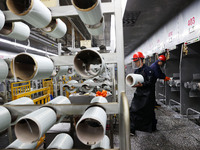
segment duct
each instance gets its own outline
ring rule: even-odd
[[[23,80],[40,79],[49,78],[51,75],[53,71],[54,66],[52,61],[49,58],[37,55],[30,54],[26,53],[19,53],[12,61],[11,66],[11,70],[14,75],[19,78]]]
[[[0,106],[0,120],[1,118],[0,127],[0,132],[1,132],[5,130],[10,126],[11,120],[11,116],[9,111],[7,111],[9,110],[4,107]]]
[[[68,66],[59,66],[58,71],[56,77],[64,75],[66,75],[69,68]]]
[[[81,142],[87,145],[93,145],[99,143],[103,138],[105,134],[106,128],[106,123],[107,117],[106,113],[104,109],[98,106],[92,106],[94,107],[89,107],[85,112],[78,122],[76,126],[76,132],[77,136]],[[107,100],[103,97],[94,97],[96,98],[92,99],[91,103],[107,103]]]
[[[139,83],[137,82],[143,83],[144,81],[144,79],[142,75],[138,74],[128,74],[126,77],[126,84],[130,86],[131,87],[137,84]]]
[[[66,24],[60,19],[52,19],[51,23],[46,27],[41,29],[45,32],[45,33],[55,38],[61,38],[66,34],[67,30]]]
[[[14,78],[14,75],[12,74],[10,66],[12,59],[8,58],[3,60],[7,63],[8,67],[8,72],[7,79],[11,79]]]
[[[69,67],[67,72],[67,76],[69,76],[70,77],[75,75],[76,73],[75,69],[71,67]]]
[[[24,97],[17,99],[4,104],[5,108],[6,106],[7,105],[25,105],[34,104],[33,100],[27,97]],[[13,123],[10,125],[13,125],[19,120],[20,116],[16,116],[15,113],[15,108],[10,107],[6,108],[10,111],[12,121],[11,119],[11,123]],[[30,113],[30,111],[28,108],[27,110],[23,110],[25,111],[29,113]]]
[[[71,0],[73,5],[76,9],[76,10],[79,15],[79,16],[85,25],[91,35],[98,35],[103,33],[104,29],[104,22],[103,15],[101,9],[101,4],[100,0],[86,0],[82,1],[78,0]]]
[[[97,52],[93,50],[83,50],[79,52],[78,53],[74,58],[74,66],[76,70],[76,72],[80,74],[83,77],[87,79],[90,78],[92,78],[99,75],[103,73],[105,69],[105,64],[103,59],[101,55]],[[97,71],[94,71],[95,70]]]
[[[82,91],[87,92],[85,93],[89,93],[93,91],[94,90],[94,86],[90,85],[95,82],[91,79],[87,79],[89,80],[84,81],[82,87],[81,86]]]
[[[48,149],[72,149],[73,147],[73,143],[74,145],[73,139],[68,134],[62,133],[58,135],[57,135],[47,148]]]
[[[0,69],[1,67],[0,76],[0,81],[1,81],[5,80],[8,74],[8,66],[6,62],[2,59],[0,59]]]
[[[47,26],[51,22],[51,18],[52,19],[50,10],[39,0],[7,0],[6,3],[9,10],[13,13],[21,18],[25,21],[37,28],[43,28]]]
[[[21,22],[14,22],[10,23],[5,23],[4,27],[0,30],[0,34],[5,36],[6,37],[12,38],[17,40],[24,41],[30,36],[30,28],[25,24]]]
[[[91,146],[91,149],[110,149],[110,139],[105,135],[103,139],[102,138],[101,142]]]
[[[70,102],[68,98],[63,96],[59,96],[45,104],[52,104],[52,106],[44,106],[41,108],[19,119],[19,120],[15,126],[15,134],[17,138],[21,141],[25,143],[31,143],[35,142],[41,138],[47,130],[49,130],[56,122],[60,117],[59,115],[57,119],[57,114],[55,114],[59,111],[53,107],[53,104],[69,104]]]
[[[19,119],[19,120],[15,126],[15,134],[17,138],[18,139],[23,142],[26,143],[33,143],[40,139],[48,129],[50,129],[56,122],[56,114],[54,110],[50,108],[46,107],[43,107],[39,109]]]
[[[65,89],[69,92],[72,93],[74,92],[79,88],[77,87],[73,84],[77,84],[79,82],[75,80],[70,80],[72,81],[68,81],[67,84],[64,85]]]
[[[15,141],[5,148],[8,149],[35,149],[37,145],[37,142],[33,143],[22,143],[20,140],[16,139]]]
[[[2,29],[5,23],[5,17],[2,11],[0,9],[0,21],[1,19],[0,24],[0,31]]]
[[[106,80],[106,82],[105,80],[103,84],[102,85],[102,89],[109,91],[111,91],[111,83],[110,82]]]

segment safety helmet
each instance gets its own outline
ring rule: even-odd
[[[164,55],[160,55],[158,58],[159,61],[161,61],[165,62],[166,61],[166,57]]]
[[[133,55],[133,60],[134,62],[139,60],[140,59],[144,59],[144,56],[142,52],[138,52]]]

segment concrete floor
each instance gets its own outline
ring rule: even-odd
[[[132,136],[131,139],[131,150],[200,150],[200,126],[197,125],[191,121],[177,113],[173,111],[168,107],[164,105],[162,105],[157,111],[156,109],[156,114],[158,121],[158,131],[153,133],[148,133],[137,131],[136,132],[136,136]],[[134,91],[135,90],[127,87],[127,95],[129,102],[130,103],[132,99]],[[114,137],[114,143],[115,147],[119,147],[119,137],[117,133],[116,133]]]

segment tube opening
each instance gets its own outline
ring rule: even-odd
[[[39,127],[33,120],[29,119],[23,119],[19,121],[15,126],[15,133],[17,138],[21,141],[25,143],[31,143],[36,141],[40,135]]]
[[[77,135],[82,142],[87,145],[92,145],[98,143],[104,136],[104,130],[102,125],[99,121],[89,118],[85,118],[87,119],[84,119],[78,124],[77,129]]]
[[[129,75],[126,79],[127,83],[130,85],[132,85],[134,81],[132,77],[130,76]]]
[[[11,68],[12,72],[16,71],[15,72],[16,77],[18,77],[23,80],[28,80],[32,79],[32,78],[36,72],[36,68],[37,66],[33,58],[30,56],[26,54],[21,54],[17,56],[16,56],[14,60],[14,67],[12,62],[11,64]]]
[[[89,50],[85,50],[80,52],[75,56],[74,61],[74,65],[77,72],[84,77],[92,76],[96,76],[99,72],[101,67],[102,68],[103,67],[102,64],[102,59],[99,54],[93,51]],[[100,69],[95,69],[98,68]]]
[[[5,23],[3,28],[2,29],[1,31],[0,29],[0,34],[7,35],[9,35],[12,31],[13,27],[13,23]]]
[[[44,28],[41,29],[46,32],[51,32],[56,28],[57,22],[55,19],[52,19],[52,20],[48,26]]]
[[[98,0],[72,0],[72,1],[76,7],[78,7],[80,9],[87,9],[92,7],[97,4]]]
[[[12,11],[14,14],[19,15],[23,15],[32,7],[33,1],[34,0],[7,0],[7,6],[11,12]]]

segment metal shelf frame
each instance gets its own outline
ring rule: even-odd
[[[107,114],[119,114],[119,135],[120,139],[119,150],[131,150],[130,139],[130,126],[129,107],[127,98],[125,94],[125,82],[124,59],[124,52],[123,29],[121,0],[112,0],[112,2],[102,3],[102,10],[103,14],[114,14],[115,18],[115,22],[116,44],[116,49],[114,53],[108,53],[102,54],[106,64],[117,64],[117,83],[118,87],[117,92],[117,102],[113,103],[103,104],[98,104],[106,109]],[[56,107],[61,114],[69,115],[74,114],[80,114],[84,113],[85,109],[92,104],[86,105],[68,105],[58,106],[54,105],[49,107]],[[53,18],[54,18],[78,15],[74,7],[70,5],[71,6],[62,6],[58,7],[50,8]],[[51,58],[54,62],[55,66],[73,65],[73,60],[74,56],[56,56]],[[20,114],[22,109],[33,111],[37,109],[42,106],[36,105],[38,106],[18,106],[6,106],[9,107],[13,107],[13,111]],[[20,18],[9,11],[2,12],[5,14],[6,20],[8,22],[22,20]],[[58,45],[58,50],[59,49],[59,43]],[[28,111],[23,111],[26,112]]]

